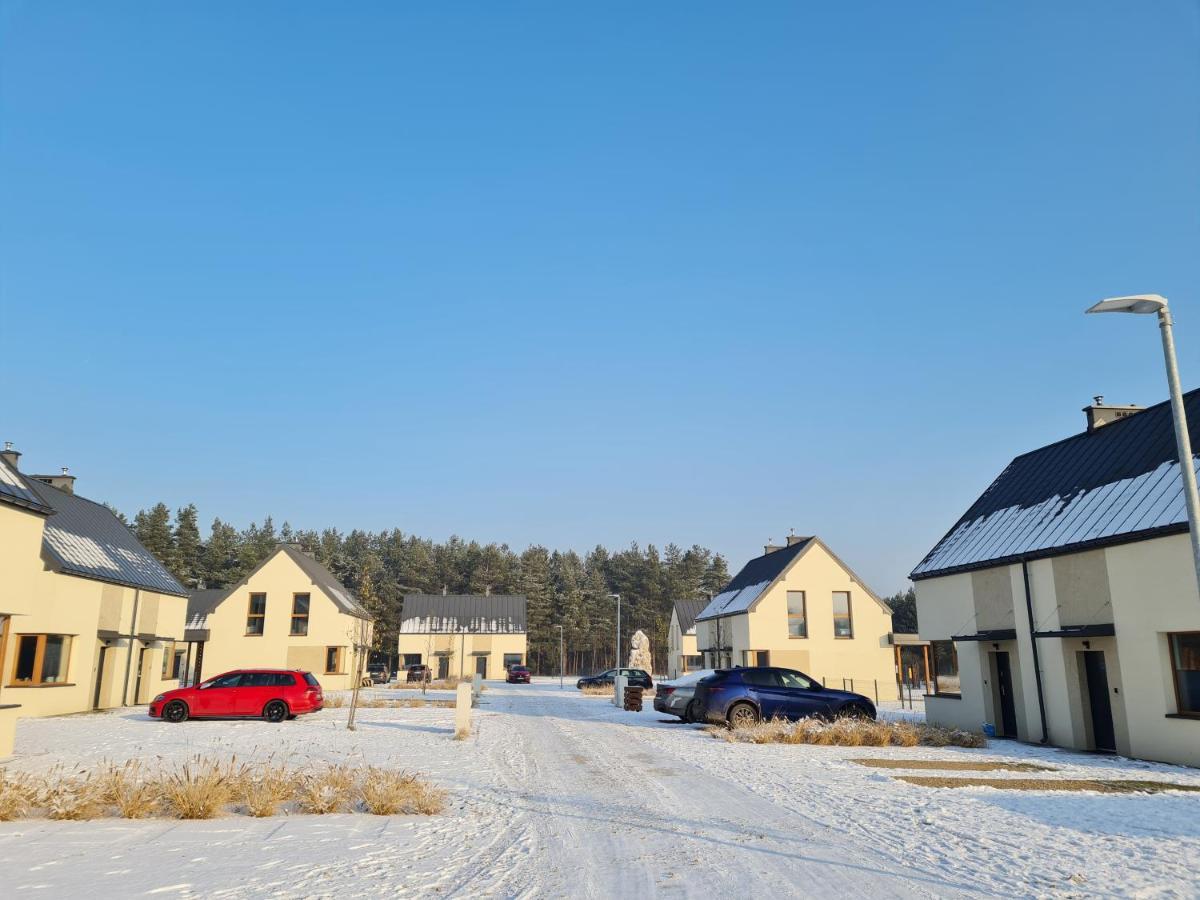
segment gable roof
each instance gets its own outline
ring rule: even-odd
[[[48,515],[53,512],[52,508],[43,502],[35,492],[29,479],[25,478],[19,471],[8,464],[4,459],[0,456],[0,502],[18,506],[43,515]]]
[[[746,564],[721,592],[714,597],[694,619],[697,621],[748,612],[751,606],[767,589],[815,539],[809,537],[802,538],[787,546],[752,559]]]
[[[227,589],[202,589],[191,592],[188,599],[186,624],[184,628],[188,631],[198,631],[207,629],[207,617],[213,612],[228,593]]]
[[[1187,530],[1187,517],[1169,402],[1164,402],[1091,431],[1078,434],[1015,458],[910,574],[914,580],[1148,538]],[[1190,432],[1200,430],[1200,389],[1183,395]]]
[[[106,506],[32,479],[25,479],[25,483],[53,513],[46,521],[43,530],[43,549],[56,563],[59,571],[78,576],[178,596],[187,596],[186,590],[137,539],[129,528]]]
[[[694,630],[696,618],[710,602],[706,599],[680,599],[674,601],[674,608],[679,627],[682,633],[686,634]]]
[[[445,595],[413,594],[404,597],[399,633],[457,633],[463,630],[479,633],[526,633],[526,595]]]
[[[297,565],[313,584],[321,589],[342,612],[362,619],[372,619],[371,615],[364,609],[352,593],[322,564],[312,557],[297,548],[287,544],[280,544],[248,574],[229,588],[216,590],[217,597],[199,597],[210,593],[206,591],[194,592],[193,597],[197,597],[197,613],[206,606],[205,616],[213,611],[222,602],[240,589],[245,587],[256,574],[279,555],[284,554]],[[192,615],[193,606],[189,601],[189,620]],[[197,625],[202,628],[207,626]]]

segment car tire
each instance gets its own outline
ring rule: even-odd
[[[181,723],[187,720],[189,716],[189,711],[187,705],[183,702],[178,700],[174,700],[167,703],[164,707],[161,714],[163,720],[176,724]]]
[[[868,721],[874,719],[862,705],[857,703],[849,703],[840,709],[837,715],[838,718],[844,718]]]
[[[282,700],[272,700],[265,705],[263,712],[263,717],[266,721],[276,723],[282,722],[288,717],[289,713],[287,706]]]
[[[685,709],[684,714],[682,718],[685,723],[695,723],[697,720],[697,706],[695,700],[690,700]]]
[[[727,713],[727,720],[730,727],[734,727],[757,724],[760,720],[759,712],[751,703],[743,701],[733,704]]]

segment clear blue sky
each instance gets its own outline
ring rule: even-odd
[[[0,436],[24,449],[27,470],[72,465],[82,492],[132,511],[161,499],[244,524],[267,514],[303,527],[395,527],[423,535],[586,549],[597,543],[702,543],[727,554],[734,568],[791,528],[823,537],[879,591],[891,591],[1013,455],[1079,430],[1090,395],[1147,403],[1166,397],[1153,320],[1081,316],[1092,300],[1119,292],[1158,291],[1174,301],[1185,384],[1200,385],[1200,18],[1196,2],[740,4],[716,3],[0,3]]]

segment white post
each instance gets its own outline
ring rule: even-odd
[[[614,677],[614,692],[613,705],[619,708],[623,706],[624,691],[628,680],[626,676],[618,675]]]
[[[1172,318],[1168,307],[1165,303],[1158,311],[1158,315],[1169,388],[1178,454],[1189,522],[1189,530],[1198,589],[1200,589],[1200,498],[1198,494],[1189,432],[1180,383],[1172,330]]]
[[[458,685],[456,689],[455,738],[460,740],[470,736],[470,723],[472,703],[472,686],[464,681]]]
[[[472,690],[474,698],[478,698],[481,694],[482,682],[482,676],[477,672],[473,675],[472,686]]]

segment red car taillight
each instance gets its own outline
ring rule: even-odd
[[[664,695],[668,695],[674,692],[676,688],[672,686],[659,686],[658,692]]]

